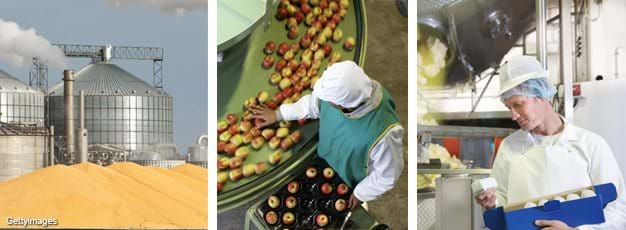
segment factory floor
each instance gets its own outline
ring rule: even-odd
[[[408,18],[401,15],[396,4],[396,0],[372,0],[366,1],[367,29],[367,39],[366,56],[364,66],[365,71],[369,76],[382,84],[392,95],[396,103],[397,112],[405,132],[403,152],[405,165],[403,173],[394,189],[388,192],[373,202],[369,202],[369,212],[377,221],[388,225],[393,229],[407,229],[408,192],[413,190],[407,190],[408,184],[407,154],[408,148],[407,144],[410,139],[405,135],[408,130],[408,83],[408,58]]]
[[[367,28],[368,33],[364,69],[369,76],[382,84],[392,95],[396,103],[397,112],[403,127],[408,131],[408,85],[407,53],[408,45],[408,19],[400,14],[395,0],[371,0],[366,2]],[[369,213],[380,223],[388,224],[392,229],[407,229],[407,212],[408,206],[407,183],[408,139],[405,132],[403,152],[405,164],[403,173],[394,189],[388,192],[376,200],[369,203]],[[243,229],[243,223],[245,212],[252,204],[248,204],[218,215],[218,229]]]

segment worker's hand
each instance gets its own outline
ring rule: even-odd
[[[268,108],[264,105],[259,106],[257,105],[252,105],[248,108],[253,114],[251,117],[255,119],[260,119],[264,122],[258,123],[255,122],[257,128],[262,128],[273,124],[277,121],[277,117],[275,111]]]
[[[490,188],[482,192],[475,197],[476,202],[484,208],[487,209],[495,208],[496,202],[496,188]]]
[[[361,201],[352,193],[350,197],[348,203],[348,207],[352,210],[356,209],[359,205],[360,207]]]
[[[556,220],[536,220],[535,223],[538,226],[542,229],[553,230],[571,230],[576,229],[570,227],[566,224],[560,221]]]

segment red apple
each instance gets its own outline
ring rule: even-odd
[[[307,120],[305,119],[301,119],[297,120],[297,123],[301,126],[305,125],[307,122]],[[294,142],[296,142],[295,140]]]
[[[237,135],[239,132],[239,128],[237,124],[234,124],[229,127],[228,132],[231,136]]]
[[[218,129],[217,128],[218,134],[223,132],[228,129],[229,125],[226,121],[222,120],[220,121],[219,121],[217,125]]]
[[[343,33],[341,29],[339,28],[335,29],[335,30],[332,35],[332,41],[335,42],[339,42],[341,40]]]
[[[265,215],[265,219],[266,223],[270,225],[274,225],[274,224],[278,223],[278,214],[274,211],[268,211]]]
[[[285,138],[281,141],[280,145],[281,149],[286,151],[287,150],[293,146],[294,142],[289,138]]]
[[[311,27],[306,30],[305,36],[308,36],[309,39],[313,37],[317,34],[318,30],[316,27]]]
[[[334,51],[336,52],[333,52],[330,58],[330,62],[337,62],[341,60],[341,53],[338,51]]]
[[[231,125],[235,124],[238,120],[238,119],[237,115],[230,113],[226,116],[226,120],[229,125]]]
[[[304,37],[300,39],[299,45],[303,48],[307,48],[310,47],[311,43],[311,41],[310,37],[306,36],[304,36]]]
[[[331,9],[333,11],[337,11],[339,8],[339,6],[337,2],[333,1],[329,2],[329,9]]]
[[[299,28],[297,26],[295,27],[291,27],[288,31],[287,37],[290,39],[296,39],[298,36],[299,32]]]
[[[229,177],[229,173],[227,172],[218,172],[217,178],[217,182],[220,183],[226,183],[228,181]]]
[[[329,220],[328,216],[322,213],[318,214],[317,213],[315,220],[316,224],[320,227],[324,227],[329,224]]]
[[[279,7],[285,7],[285,8],[289,6],[290,5],[291,5],[290,1],[288,0],[280,0],[279,5]]]
[[[309,12],[311,13],[307,13],[305,16],[304,22],[306,26],[311,26],[314,19],[314,17],[313,13]]]
[[[337,25],[339,25],[340,24],[342,20],[342,15],[341,17],[340,13],[336,13],[332,15],[330,20],[333,24],[331,25],[330,23],[328,24],[332,26],[331,27],[331,28],[336,29]]]
[[[236,169],[240,168],[243,163],[244,159],[240,157],[234,157],[229,160],[229,165],[230,169]]]
[[[352,37],[348,37],[344,43],[343,48],[348,51],[354,50],[352,49],[355,47],[356,43],[354,38]]]
[[[218,141],[217,144],[217,152],[220,153],[224,152],[225,148],[226,142],[222,141]]]
[[[275,130],[270,128],[266,128],[262,131],[261,135],[267,140],[271,140],[270,139],[275,136]]]
[[[224,183],[217,183],[217,191],[218,193],[221,192],[224,186]]]
[[[237,145],[236,147],[235,145],[231,143],[227,143],[225,146],[225,150],[224,150],[228,155],[233,156],[235,153],[237,149]]]
[[[299,62],[295,59],[293,59],[289,61],[288,68],[293,72],[297,70],[299,66]]]
[[[318,21],[313,21],[312,25],[311,26],[311,27],[316,29],[318,32],[322,30],[323,27],[322,22]],[[320,12],[321,14],[321,11]]]
[[[279,7],[275,16],[277,20],[278,19],[280,21],[284,20],[288,16],[288,12],[286,7]]]
[[[239,146],[243,143],[243,136],[240,134],[235,134],[237,135],[233,135],[230,139],[230,143],[231,143],[236,146],[238,147]]]
[[[323,169],[323,174],[324,178],[328,179],[332,179],[334,177],[335,173],[335,172],[332,168],[328,167],[327,167]]]
[[[279,56],[283,56],[290,48],[288,44],[284,42],[282,43],[280,43],[278,47],[277,53]]]
[[[280,150],[272,153],[268,156],[268,162],[273,165],[274,165],[278,164],[281,160],[282,156],[282,152]]]
[[[251,142],[254,138],[254,137],[251,133],[247,132],[246,132],[241,136],[243,136],[242,139],[244,145],[246,145],[250,143],[251,143]]]
[[[281,74],[276,72],[275,72],[271,74],[270,79],[270,83],[274,85],[278,84],[282,78]],[[281,69],[281,71],[283,67],[284,68],[283,66]]]
[[[267,168],[267,166],[265,162],[260,162],[256,164],[255,168],[255,172],[257,175],[261,174],[265,172]]]
[[[294,87],[294,92],[297,93],[301,93],[305,88],[305,84],[301,81],[297,83]]]
[[[239,168],[235,169],[234,169],[229,172],[229,177],[231,181],[236,181],[242,178],[243,174],[242,175],[242,170]]]
[[[337,186],[337,194],[341,196],[345,195],[349,193],[350,189],[346,184],[342,183]]]
[[[268,41],[265,45],[264,50],[263,50],[265,54],[269,55],[273,54],[273,53],[276,49],[276,44],[272,41]]]
[[[322,183],[320,186],[320,190],[322,194],[327,195],[331,194],[333,192],[333,188],[331,184],[329,183]]]
[[[325,57],[331,56],[330,55],[332,51],[332,47],[331,45],[327,43],[327,44],[324,45],[322,49],[324,53]]]
[[[335,210],[339,212],[344,212],[342,211],[346,210],[348,204],[347,203],[344,199],[337,199],[335,202],[334,207],[335,205]]]
[[[280,146],[281,142],[281,138],[275,136],[270,139],[268,144],[271,149],[276,149]]]
[[[250,151],[249,147],[245,146],[242,146],[237,149],[235,153],[235,156],[241,158],[243,162],[246,159],[250,152]]]
[[[274,64],[274,57],[270,55],[266,55],[268,56],[265,56],[262,63],[262,67],[265,69],[267,69],[271,68]]]
[[[320,61],[320,62],[324,59],[325,55],[325,54],[324,50],[320,49],[321,50],[317,50],[314,55],[314,60]]]
[[[245,132],[243,133],[250,131],[250,130],[253,126],[252,122],[248,121],[242,121],[239,125],[239,131],[241,132]],[[268,96],[269,98],[269,95]]]
[[[264,137],[258,136],[259,137],[255,137],[251,142],[251,145],[253,149],[257,150],[261,148],[265,142],[265,141]]]
[[[279,72],[283,70],[287,65],[288,64],[287,60],[283,59],[279,60],[275,67],[275,71]]]
[[[272,99],[272,100],[277,102],[278,103],[283,103],[281,102],[285,99],[281,92],[276,92],[278,93],[275,93]]]
[[[333,30],[333,34],[334,32],[337,28],[338,22],[334,21],[332,16],[331,19],[327,24],[327,27],[331,28]],[[339,16],[335,14],[336,15],[332,15],[335,16],[337,16],[340,21],[342,19]]]
[[[298,22],[295,17],[291,17],[289,18],[288,19],[286,25],[286,29],[288,30],[295,27],[298,27]]]
[[[305,14],[302,12],[299,11],[294,14],[294,17],[299,25],[301,23],[303,22],[305,18]]]
[[[267,203],[270,208],[278,208],[281,202],[280,203],[280,198],[276,196],[273,195],[268,198]]]
[[[251,164],[248,164],[244,165],[242,169],[242,173],[244,177],[249,177],[253,175],[255,175],[255,164],[249,163]]]
[[[292,225],[295,221],[295,215],[291,212],[284,212],[282,218],[282,223],[286,225]]]
[[[300,64],[300,67],[299,68],[304,70],[305,72],[305,74],[302,76],[306,76],[306,71],[309,69],[310,69],[311,65],[311,60],[309,59],[307,60],[303,59]],[[305,53],[307,51],[311,52],[311,51],[307,49],[306,51],[305,49]],[[303,54],[304,56],[304,51]]]
[[[349,4],[349,0],[340,0],[340,7],[346,9],[344,8],[348,8]]]
[[[306,4],[301,4],[300,9],[302,13],[307,14],[311,12],[311,10],[312,10],[310,5],[305,3]]]
[[[326,38],[331,38],[333,34],[333,31],[331,27],[327,26],[322,30],[321,36],[322,35]]]
[[[319,50],[319,49],[321,46],[319,42],[317,41],[313,41],[310,46],[309,49],[314,52],[318,50]]]
[[[296,207],[297,205],[297,200],[296,198],[292,196],[289,196],[285,198],[284,203],[285,207],[290,208],[288,209],[292,209]]]
[[[321,0],[319,4],[320,8],[324,9],[328,8],[329,4],[327,0]]]
[[[313,55],[313,51],[311,49],[307,49],[305,50],[304,50],[301,56],[302,62],[308,61],[309,63],[309,68],[311,64],[311,58]]]
[[[340,8],[337,14],[343,19],[347,14],[347,9],[343,8]]]
[[[311,78],[317,76],[318,72],[318,71],[321,67],[322,63],[322,61],[313,59],[315,60],[312,60],[311,69],[309,71],[312,73],[307,73],[307,76]]]
[[[224,170],[230,167],[230,159],[227,157],[222,157],[218,159],[217,166],[219,170]]]
[[[288,13],[291,17],[292,16],[296,13],[298,9],[293,5],[288,5],[287,8]]]
[[[285,98],[288,98],[292,96],[294,92],[293,89],[294,88],[289,87],[284,89],[281,92]]]
[[[253,135],[252,136],[256,138],[256,137],[260,137],[261,136],[261,132],[258,128],[254,127],[252,128],[251,128],[249,132],[251,132],[249,133]]]
[[[305,172],[306,176],[310,179],[314,179],[317,175],[317,169],[314,167],[308,167]]]
[[[278,107],[278,102],[277,102],[273,100],[269,101],[265,104],[267,108],[274,110],[276,110]]]
[[[279,82],[279,87],[282,91],[283,90],[291,86],[291,82],[287,77],[283,75],[284,78]],[[289,73],[288,77],[289,76],[292,74]],[[292,72],[290,70],[289,70],[289,72]]]
[[[299,182],[295,181],[290,181],[292,182],[288,183],[287,188],[288,192],[294,194],[298,192],[299,190],[300,185]]]

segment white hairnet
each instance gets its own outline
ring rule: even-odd
[[[502,103],[512,96],[517,96],[536,97],[544,99],[551,102],[556,92],[556,88],[549,82],[547,78],[536,78],[534,79],[530,79],[512,88],[500,95]]]
[[[357,64],[351,61],[343,61],[333,64],[324,71],[321,78],[316,83],[313,91],[313,95],[321,99],[346,108],[355,108],[370,97],[372,92],[373,84],[371,80]]]

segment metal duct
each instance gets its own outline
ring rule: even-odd
[[[74,74],[73,70],[64,70],[64,79],[63,77],[64,85],[64,89],[65,119],[65,125],[66,137],[65,135],[66,141],[66,153],[69,157],[75,153],[74,148],[74,113],[73,115],[74,101],[73,87],[74,79]]]
[[[447,35],[448,43],[457,55],[445,81],[446,85],[452,85],[466,82],[490,67],[497,68],[505,54],[512,48],[521,36],[533,26],[535,7],[535,1],[495,0],[458,0],[444,6],[430,7],[431,12],[422,11],[418,16],[418,22],[434,28]],[[443,3],[450,1],[426,1],[432,4],[434,2]],[[437,24],[446,25],[446,27],[437,28]],[[439,19],[431,15],[439,15]]]

